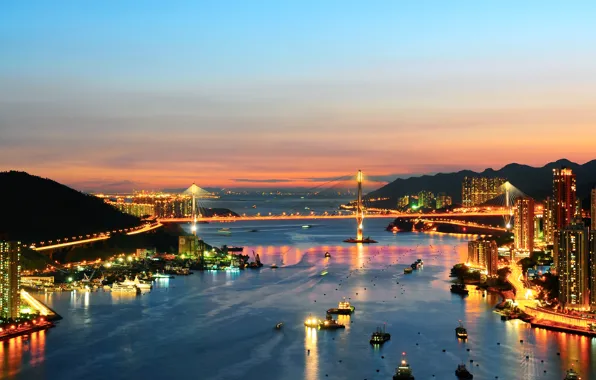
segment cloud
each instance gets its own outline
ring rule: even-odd
[[[256,179],[240,178],[236,178],[234,179],[230,179],[235,182],[246,183],[288,183],[295,182],[295,180],[287,179],[275,179],[277,178],[269,179]]]

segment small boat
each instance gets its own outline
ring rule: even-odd
[[[322,329],[329,329],[331,330],[345,328],[345,325],[339,323],[335,320],[333,320],[331,315],[327,313],[326,317],[325,321],[324,321],[319,324],[319,328]]]
[[[320,320],[309,315],[309,317],[305,320],[304,325],[307,327],[315,328],[318,327],[321,322]]]
[[[275,328],[276,330],[280,330],[282,328],[283,324],[283,322],[280,322],[276,324]]]
[[[404,274],[409,274],[413,272],[413,269],[411,267],[407,267],[405,268],[404,269]]]
[[[463,325],[460,319],[459,324],[459,326],[455,329],[456,335],[458,338],[463,339],[467,339],[468,336],[467,331],[463,326]]]
[[[279,267],[274,263],[270,265],[271,269],[276,269]]]
[[[415,380],[415,379],[412,373],[412,369],[411,368],[407,362],[406,358],[405,353],[402,353],[402,359],[399,366],[397,367],[394,375],[393,376],[393,380]]]
[[[570,369],[566,371],[566,375],[564,379],[565,380],[581,380],[581,378],[577,372],[573,369]]]
[[[465,365],[466,364],[461,363],[463,364],[459,364],[457,370],[456,368],[455,373],[458,379],[473,379],[473,375],[468,371]]]
[[[254,205],[251,207],[255,209],[258,207],[255,205]]]
[[[343,301],[338,302],[338,307],[336,308],[332,308],[327,310],[327,314],[352,315],[351,314],[355,311],[355,307],[351,305],[349,301],[346,301],[345,297],[344,296]]]
[[[258,232],[258,230],[256,229],[252,229],[247,232],[253,232],[251,233]]]
[[[324,256],[326,258],[330,258],[331,256],[329,252],[326,252]]]
[[[161,273],[158,272],[152,276],[155,279],[170,279],[175,278],[175,276],[167,274]]]
[[[460,283],[456,284],[452,284],[450,290],[453,294],[454,293],[462,295],[468,295],[469,293],[465,285],[466,284]]]
[[[228,228],[222,228],[218,230],[218,233],[225,234],[231,234],[231,230]]]
[[[385,331],[385,326],[383,326],[383,329],[379,328],[374,332],[373,332],[370,340],[370,344],[375,345],[381,345],[383,344],[391,338],[390,334]]]
[[[313,227],[310,225],[303,225],[302,227],[303,229],[307,229]]]

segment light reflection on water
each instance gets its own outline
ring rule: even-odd
[[[140,296],[99,292],[35,295],[65,317],[58,327],[31,338],[27,348],[17,339],[1,344],[2,375],[16,374],[19,379],[169,378],[196,379],[197,363],[201,365],[201,379],[289,380],[331,378],[362,379],[390,378],[404,350],[417,378],[450,379],[458,362],[468,362],[476,378],[541,379],[563,378],[564,371],[574,364],[585,378],[595,378],[596,347],[593,339],[532,328],[521,321],[502,322],[493,311],[499,297],[471,289],[468,298],[449,293],[449,270],[453,264],[466,260],[468,238],[434,234],[393,234],[382,231],[385,220],[369,220],[366,227],[379,233],[369,234],[380,243],[375,245],[348,245],[340,242],[353,234],[353,221],[338,220],[328,225],[304,230],[298,225],[280,232],[238,233],[234,231],[245,229],[240,223],[234,225],[231,237],[217,235],[217,225],[202,226],[206,241],[218,244],[245,245],[245,253],[258,252],[266,267],[256,271],[195,273],[191,276],[156,282],[151,293]],[[335,306],[345,296],[357,307],[354,315],[333,317],[348,327],[344,330],[324,331],[303,327],[304,318],[310,313],[322,320],[327,309]],[[384,322],[393,339],[376,349],[369,344],[370,334]],[[461,318],[470,335],[466,343],[455,339],[454,329]],[[405,276],[402,269],[418,258],[425,260],[424,269]],[[279,321],[285,322],[281,332],[272,328]],[[269,269],[267,264],[283,262],[279,269]],[[333,256],[329,259],[323,258],[326,251]]]

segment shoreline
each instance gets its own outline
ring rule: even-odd
[[[15,329],[12,333],[10,329],[7,333],[0,333],[0,342],[9,340],[20,336],[27,335],[34,332],[45,330],[55,327],[55,324],[49,321],[45,321],[39,324],[32,325],[29,327],[22,329]]]

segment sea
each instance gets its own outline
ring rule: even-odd
[[[450,293],[450,267],[466,260],[469,236],[428,233],[392,233],[384,230],[391,219],[364,219],[365,234],[379,242],[368,245],[342,243],[344,239],[354,236],[356,224],[352,219],[314,220],[300,221],[246,221],[224,224],[200,224],[199,235],[212,245],[243,246],[245,253],[259,255],[265,266],[259,270],[197,272],[191,275],[156,281],[151,292],[138,296],[100,292],[35,294],[63,317],[55,328],[0,343],[0,377],[14,379],[236,379],[251,380],[308,379],[391,379],[404,353],[416,379],[456,379],[454,372],[458,364],[465,363],[476,379],[564,379],[566,369],[573,367],[586,379],[596,379],[596,339],[533,328],[520,320],[502,321],[493,309],[501,298],[470,287],[470,295],[465,297]],[[312,317],[324,319],[326,310],[345,298],[356,307],[354,315],[335,317],[347,327],[333,332],[304,327],[304,319]],[[392,337],[381,348],[369,344],[370,334],[382,326]],[[460,320],[470,336],[466,342],[457,339],[454,332]],[[423,269],[404,275],[404,269],[417,259],[424,260]],[[229,235],[218,232],[222,226],[232,230]],[[245,200],[248,209],[253,209],[251,200]],[[274,325],[284,323],[278,331]]]

